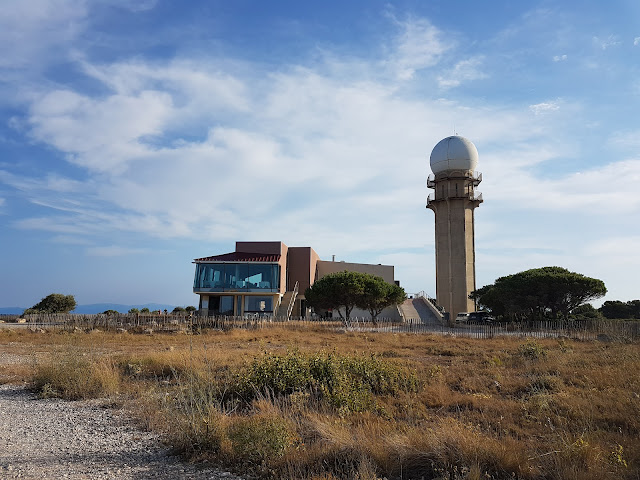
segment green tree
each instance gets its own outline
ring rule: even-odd
[[[607,319],[640,319],[640,300],[633,300],[626,302],[616,300],[614,301],[605,301],[599,310]]]
[[[403,302],[407,297],[404,289],[394,284],[390,284],[380,277],[368,274],[363,274],[364,289],[363,293],[359,298],[357,302],[357,307],[366,310],[370,313],[372,321],[375,322],[379,314],[386,308],[392,305],[396,305]]]
[[[150,313],[150,312],[149,308],[145,307],[140,310],[140,313]]]
[[[185,308],[186,312],[194,312],[198,309],[194,306],[188,306]]]
[[[603,281],[575,273],[563,268],[554,266],[534,269],[503,277],[498,278],[494,284],[487,285],[471,293],[470,298],[474,299],[483,307],[489,310],[495,315],[514,320],[549,317],[556,318],[560,316],[567,319],[571,311],[577,307],[587,302],[604,296],[607,290]]]
[[[337,309],[340,318],[347,322],[350,319],[352,310],[356,307],[359,300],[364,293],[364,274],[354,272],[345,271],[326,275],[317,281],[305,291],[305,297],[309,306],[316,309]],[[344,315],[340,309],[344,308]]]
[[[570,318],[577,320],[595,320],[604,318],[601,312],[590,304],[586,303],[575,308],[571,311]]]
[[[118,310],[111,309],[109,309],[103,312],[103,314],[110,316],[119,315],[120,312],[116,311]]]
[[[183,313],[187,310],[185,308],[181,307],[177,306],[179,307],[175,307],[172,312],[172,313],[176,314]]]
[[[77,305],[73,295],[66,295],[54,293],[42,298],[40,302],[25,311],[24,314],[35,313],[67,313],[75,309]]]
[[[137,308],[133,308],[129,309],[128,313],[131,314],[135,314],[140,313],[140,310]]]

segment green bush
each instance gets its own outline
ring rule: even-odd
[[[303,354],[295,350],[284,355],[266,355],[255,359],[242,371],[237,375],[237,381],[232,395],[237,395],[247,404],[261,395],[288,396],[296,392],[309,391],[317,398],[340,410],[353,411],[362,411],[370,409],[375,403],[373,395],[388,395],[403,391],[418,391],[419,384],[415,373],[374,355],[353,356],[321,353],[317,354]]]
[[[296,436],[283,417],[275,415],[257,415],[249,417],[237,417],[228,427],[227,436],[231,442],[231,447],[234,455],[256,462],[282,457]]]
[[[518,355],[523,358],[527,360],[536,361],[547,357],[547,350],[541,345],[534,341],[530,341],[526,343],[519,346],[518,351]]]

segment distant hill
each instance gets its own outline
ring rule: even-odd
[[[134,307],[140,309],[147,308],[151,311],[158,310],[166,310],[171,311],[177,306],[173,305],[154,303],[150,303],[142,305],[128,305],[109,303],[99,303],[95,304],[79,305],[70,313],[89,314],[101,313],[107,310],[114,310],[124,314]],[[27,307],[4,307],[0,309],[0,315],[14,314],[21,314]]]

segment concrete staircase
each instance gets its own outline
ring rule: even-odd
[[[398,306],[401,314],[404,320],[420,320],[424,323],[442,325],[443,321],[442,317],[433,306],[428,304],[426,299],[420,296],[418,297],[410,298]]]
[[[297,282],[294,290],[287,291],[283,296],[280,303],[277,314],[277,317],[284,318],[289,320],[290,316],[289,307],[295,300],[298,293]]]

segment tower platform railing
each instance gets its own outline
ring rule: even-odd
[[[482,182],[482,172],[477,172],[463,171],[458,170],[450,172],[443,172],[438,174],[438,178],[433,174],[429,174],[427,178],[427,188],[435,188],[437,182],[445,180],[454,179],[466,179],[471,180],[471,183],[475,186]]]
[[[483,197],[481,192],[476,192],[474,191],[456,195],[448,196],[444,198],[435,198],[435,194],[428,194],[426,201],[426,205],[428,208],[430,204],[444,201],[449,200],[468,200],[472,202],[483,203]]]

